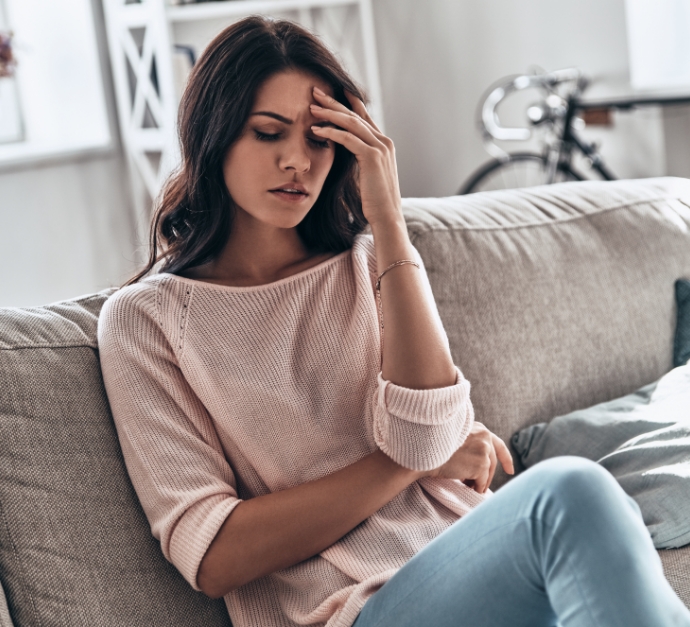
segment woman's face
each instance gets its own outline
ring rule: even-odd
[[[258,90],[253,107],[240,137],[232,146],[225,157],[223,168],[225,182],[238,211],[255,220],[280,228],[293,228],[302,221],[317,199],[334,160],[335,150],[333,143],[317,136],[311,130],[311,125],[325,125],[311,115],[309,105],[315,102],[312,89],[315,85],[332,97],[333,91],[327,83],[315,76],[298,71],[284,71],[266,80]],[[290,189],[296,191],[276,191],[280,189]]]

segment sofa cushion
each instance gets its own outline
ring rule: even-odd
[[[676,593],[686,606],[690,608],[690,546],[677,549],[661,550],[659,553],[665,574],[669,582]]]
[[[690,280],[680,279],[675,283],[675,290],[677,306],[677,323],[674,344],[674,366],[679,366],[687,363],[690,358]]]
[[[403,206],[413,242],[423,257],[455,361],[472,384],[471,395],[476,418],[507,441],[514,432],[526,426],[627,394],[661,377],[672,368],[675,313],[673,286],[678,277],[690,276],[690,180],[663,178],[631,181],[565,183],[528,189],[485,193],[439,199],[404,199]],[[500,468],[491,487],[495,489],[507,480]]]
[[[0,627],[14,627],[10,616],[6,598],[4,591],[0,585]]]
[[[106,292],[44,307],[24,309],[0,309],[0,572],[0,578],[15,626],[78,627],[137,625],[188,626],[230,624],[225,604],[193,591],[172,565],[164,559],[128,479],[101,379],[96,344],[96,324],[101,305],[110,292]]]

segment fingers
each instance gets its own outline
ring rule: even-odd
[[[370,124],[374,129],[380,133],[380,130],[371,117],[363,102],[353,94],[345,89],[345,94],[348,100],[352,106],[354,111]]]
[[[317,87],[313,87],[313,94],[315,98],[321,105],[343,113],[352,114],[352,111],[334,98],[330,96]]]
[[[335,112],[341,114],[337,119],[357,123],[367,130],[371,137],[381,141],[384,137],[369,115],[362,101],[346,91],[345,93],[348,100],[353,105],[353,110],[349,109],[339,102],[319,89],[314,86],[313,93],[314,97],[325,112]],[[343,125],[338,121],[338,125],[352,131],[351,126]],[[312,111],[314,111],[314,105],[311,105]]]
[[[501,438],[491,432],[482,424],[475,421],[468,437],[445,465],[441,469],[440,476],[459,479],[466,485],[478,493],[483,494],[488,490],[498,468],[499,461],[507,474],[515,474],[512,457],[508,448]]]
[[[311,126],[312,131],[318,136],[326,138],[343,145],[348,150],[357,156],[363,155],[371,147],[359,138],[349,131],[338,129],[331,127],[325,127]]]
[[[496,435],[486,429],[486,433],[489,437],[489,443],[486,455],[488,458],[488,469],[477,482],[477,491],[480,493],[485,493],[489,487],[494,477],[499,460],[503,468],[508,474],[514,474],[514,470],[512,458],[509,450],[503,441]]]
[[[480,460],[478,465],[480,469],[478,475],[475,488],[478,493],[484,493],[490,484],[497,465],[496,456],[491,438],[491,434],[488,430],[484,430],[478,450]]]
[[[508,448],[501,438],[492,433],[496,454],[505,472],[512,475],[515,471],[512,457]]]
[[[349,111],[346,113],[327,108],[320,107],[320,105],[310,104],[311,114],[320,119],[328,121],[354,134],[359,137],[366,143],[373,147],[382,148],[383,146],[379,139],[375,136],[373,131],[362,118]]]
[[[486,476],[486,481],[482,485],[481,493],[485,493],[488,488],[489,488],[497,467],[497,458],[496,453],[492,445],[489,455],[490,459],[490,463],[488,472]]]

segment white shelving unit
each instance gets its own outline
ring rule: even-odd
[[[370,110],[374,119],[382,128],[381,94],[371,0],[225,0],[172,6],[165,0],[103,0],[122,140],[128,159],[141,235],[146,232],[152,199],[156,197],[166,176],[179,161],[176,122],[178,102],[173,65],[174,44],[189,44],[188,38],[193,30],[203,47],[212,36],[237,19],[254,14],[288,18],[298,22],[321,37],[340,57],[348,69],[367,91],[371,101]]]
[[[13,44],[17,62],[15,78],[0,78],[0,171],[65,158],[86,157],[111,153],[115,150],[109,121],[91,0],[62,0],[55,2],[40,0],[0,0],[0,29],[14,31]]]

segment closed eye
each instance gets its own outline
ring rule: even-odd
[[[312,144],[318,148],[320,148],[324,149],[329,147],[330,145],[330,141],[328,140],[319,140],[312,138],[308,138],[308,139]]]
[[[275,134],[271,134],[263,133],[257,130],[254,130],[257,139],[261,141],[275,141],[279,139],[280,133]]]
[[[258,141],[276,141],[280,139],[281,133],[272,134],[264,133],[255,129],[254,130],[255,135]],[[329,140],[319,140],[311,137],[307,137],[308,141],[315,147],[320,149],[324,149],[329,148],[330,144]]]

